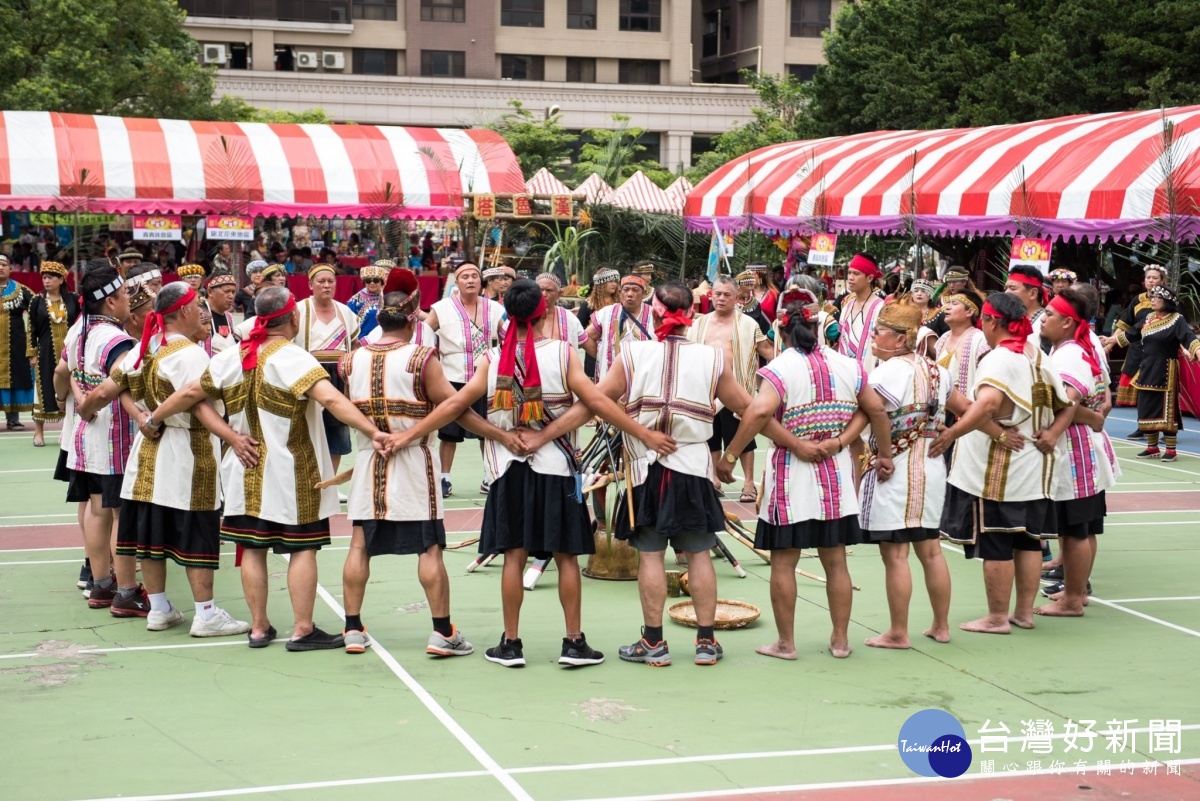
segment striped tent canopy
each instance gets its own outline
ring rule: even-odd
[[[613,190],[601,177],[598,173],[593,173],[577,188],[576,192],[584,193],[587,204],[598,203],[606,203]]]
[[[671,200],[675,207],[675,213],[681,213],[687,196],[694,188],[690,181],[686,177],[680,176],[677,180],[670,185],[665,191],[667,195]]]
[[[562,194],[572,195],[572,190],[550,172],[547,168],[543,167],[525,183],[525,191],[531,194],[543,194],[547,195]]]
[[[934,235],[1009,235],[1017,233],[1095,239],[1160,235],[1169,216],[1187,237],[1200,233],[1200,105],[1170,109],[1085,115],[1011,125],[929,131],[889,131],[789,143],[760,149],[720,167],[689,194],[683,211],[688,230],[709,231],[715,218],[724,232],[744,229],[890,233],[911,229]],[[1176,195],[1173,208],[1167,196]]]
[[[613,192],[606,202],[611,205],[643,212],[671,214],[679,212],[665,192],[652,182],[640,169]]]
[[[7,111],[0,113],[0,209],[80,211],[123,214],[194,214],[217,213],[383,217],[410,219],[446,219],[461,215],[463,192],[522,192],[525,184],[517,160],[506,142],[493,131],[346,125],[226,123]]]

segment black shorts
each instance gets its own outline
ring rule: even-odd
[[[455,420],[439,430],[437,437],[441,442],[461,443],[466,439],[481,439],[478,435],[472,433],[461,427]],[[482,397],[469,407],[480,416],[486,419],[487,415],[487,403],[486,398]],[[450,382],[456,392],[464,387],[465,383]]]
[[[719,453],[727,449],[732,441],[738,429],[740,422],[728,408],[721,408],[713,419],[713,434],[709,441],[709,449],[711,453]],[[757,447],[753,437],[743,450],[743,453],[754,451]]]
[[[979,534],[977,542],[973,549],[973,558],[977,558],[987,561],[1013,561],[1017,551],[1026,551],[1041,552],[1041,540],[1023,532],[1011,532],[987,531]],[[968,545],[964,550],[969,550],[973,547]]]
[[[123,474],[104,475],[71,470],[68,481],[67,503],[89,502],[91,495],[101,495],[101,508],[110,509],[119,509],[121,505],[121,490],[123,482]]]

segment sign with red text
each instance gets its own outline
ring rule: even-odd
[[[254,241],[254,226],[252,217],[221,215],[208,215],[206,219],[206,238],[210,240],[225,240]]]
[[[182,233],[182,218],[178,215],[148,215],[133,217],[133,239],[145,241],[177,241],[181,239]]]
[[[1038,267],[1044,274],[1048,272],[1050,264],[1052,241],[1048,239],[1041,239],[1014,237],[1010,254],[1009,268],[1017,264],[1026,264]]]
[[[810,238],[807,261],[810,265],[833,266],[838,235],[826,233],[817,233]]]

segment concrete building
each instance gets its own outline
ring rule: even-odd
[[[646,129],[647,154],[677,172],[731,124],[748,120],[756,95],[736,82],[740,67],[807,77],[821,60],[821,36],[840,0],[177,0],[188,15],[186,26],[202,47],[204,61],[218,67],[217,93],[239,95],[254,105],[292,110],[320,107],[333,119],[363,123],[450,127],[484,124],[505,112],[510,98],[539,114],[561,109],[563,126],[573,130],[611,127],[614,112],[630,116],[632,125]]]

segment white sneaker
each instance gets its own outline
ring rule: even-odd
[[[183,613],[172,605],[167,612],[151,611],[147,617],[147,630],[154,631],[163,631],[185,622],[186,619]]]
[[[191,627],[190,633],[192,637],[217,637],[244,634],[251,630],[251,623],[234,619],[226,610],[218,608],[212,618],[206,621],[198,615],[194,617]]]
[[[435,630],[430,634],[427,646],[427,654],[446,657],[453,656],[468,655],[473,653],[473,647],[455,626],[452,638],[446,638]]]

